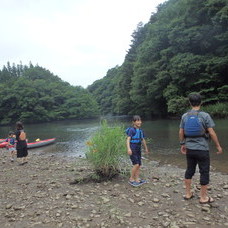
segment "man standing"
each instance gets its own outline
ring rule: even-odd
[[[214,122],[208,113],[200,111],[201,103],[201,98],[200,94],[195,93],[189,95],[189,102],[191,106],[191,110],[183,115],[181,120],[179,132],[179,136],[181,147],[181,153],[186,154],[187,164],[187,168],[185,174],[185,179],[186,193],[184,199],[188,200],[189,199],[193,198],[194,194],[191,191],[191,184],[193,175],[195,174],[196,166],[198,163],[200,174],[200,185],[201,183],[200,197],[199,201],[201,204],[210,203],[214,201],[212,197],[209,197],[207,191],[207,187],[209,183],[210,159],[209,154],[209,143],[208,145],[209,136],[213,141],[217,149],[217,154],[221,154],[223,152],[216,134],[213,128],[215,126]]]

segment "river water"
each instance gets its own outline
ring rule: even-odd
[[[25,128],[29,142],[33,142],[36,138],[44,139],[56,137],[56,143],[48,146],[30,150],[30,157],[34,153],[38,153],[40,154],[45,153],[56,154],[60,156],[64,156],[75,157],[84,156],[87,149],[86,143],[94,132],[98,130],[100,126],[100,119],[94,120],[72,120],[38,124],[30,124],[25,126]],[[178,137],[179,124],[179,120],[155,120],[151,121],[144,121],[142,127],[147,137],[151,139],[149,144],[150,154],[147,158],[153,160],[153,159],[158,160],[162,163],[165,163],[175,165],[179,167],[185,167],[185,156],[180,154],[180,149]],[[213,170],[215,170],[224,173],[228,173],[228,120],[215,120],[216,126],[215,128],[224,152],[222,155],[215,155],[216,150],[212,142],[210,144],[211,150],[211,163]],[[107,119],[110,124],[122,124],[127,127],[131,125],[131,121],[126,118],[111,118]],[[12,126],[0,126],[0,138],[5,138],[10,130],[14,130]]]

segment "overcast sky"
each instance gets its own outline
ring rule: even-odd
[[[147,23],[152,12],[156,12],[156,6],[165,0],[0,0],[0,26],[1,30],[0,41],[0,69],[8,62],[18,64],[22,61],[22,65],[28,65],[30,61],[35,65],[37,64],[49,70],[63,80],[68,82],[72,85],[79,85],[86,87],[91,84],[96,80],[105,76],[107,71],[111,68],[122,64],[132,39],[131,35],[136,28],[139,22]]]

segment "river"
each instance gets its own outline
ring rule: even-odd
[[[86,145],[86,141],[88,141],[92,134],[98,130],[100,126],[100,119],[96,120],[71,120],[37,124],[31,124],[25,125],[25,128],[29,142],[34,142],[37,138],[44,139],[56,137],[56,143],[52,145],[36,149],[30,150],[30,156],[33,153],[45,153],[56,154],[60,156],[64,156],[75,157],[84,156],[87,149]],[[147,137],[151,138],[151,143],[149,144],[150,154],[147,158],[158,160],[162,163],[172,164],[181,167],[185,167],[185,156],[180,154],[180,149],[178,137],[179,124],[179,120],[155,120],[151,121],[144,121],[142,127]],[[228,145],[228,120],[215,120],[216,126],[215,128],[224,152],[222,155],[215,155],[216,150],[212,142],[210,143],[211,151],[211,161],[212,169],[224,173],[228,173],[228,155],[227,151]],[[108,122],[112,123],[123,124],[127,127],[131,125],[130,119],[124,118],[108,118]],[[10,130],[14,130],[12,126],[0,126],[0,138],[5,138]]]

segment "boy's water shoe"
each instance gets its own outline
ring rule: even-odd
[[[142,184],[148,183],[148,181],[146,180],[141,179],[139,183]]]
[[[142,184],[139,182],[133,181],[129,181],[128,183],[133,186],[136,187],[140,186]]]

